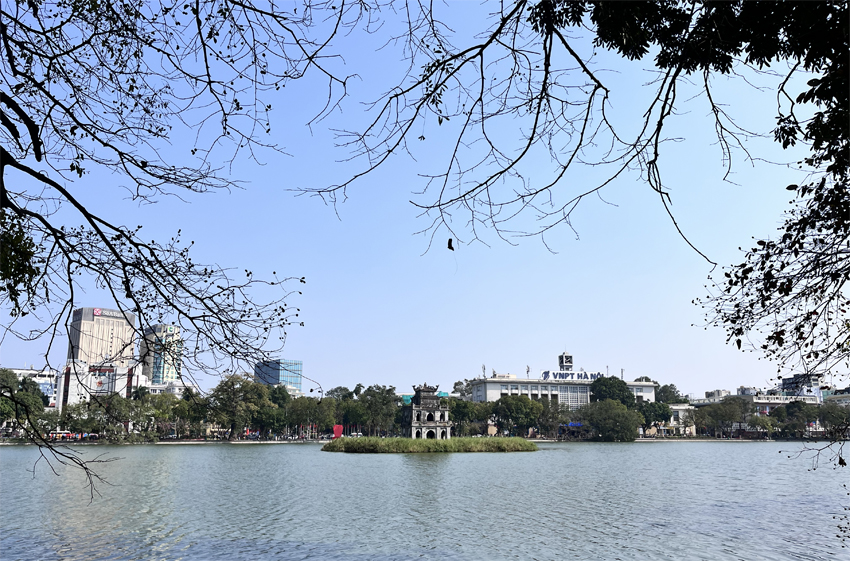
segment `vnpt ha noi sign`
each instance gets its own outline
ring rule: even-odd
[[[574,372],[558,371],[542,371],[542,380],[583,380],[592,381],[605,376],[604,374],[600,373]]]

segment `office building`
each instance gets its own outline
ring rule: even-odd
[[[277,360],[259,362],[255,365],[254,372],[254,376],[257,381],[269,385],[283,385],[289,390],[296,390],[289,393],[301,393],[302,385],[302,376],[303,368],[302,361],[296,360],[279,359]]]
[[[140,361],[143,367],[142,374],[148,378],[154,385],[166,385],[172,382],[176,382],[182,378],[182,360],[183,344],[179,326],[167,325],[160,324],[149,327],[144,330],[144,335],[140,343]]]
[[[81,361],[93,366],[110,364],[116,367],[128,367],[135,362],[135,314],[102,308],[80,308],[73,311],[69,332],[68,361]]]
[[[595,379],[606,377],[602,372],[572,371],[572,355],[565,353],[559,356],[559,370],[543,370],[538,379],[522,378],[509,374],[494,374],[489,378],[480,377],[471,381],[473,402],[492,402],[509,395],[524,395],[535,400],[544,398],[573,410],[590,403],[590,386]],[[652,382],[627,382],[626,385],[634,395],[638,403],[643,401],[654,402],[656,385]]]

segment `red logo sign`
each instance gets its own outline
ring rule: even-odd
[[[102,312],[101,313],[101,309],[97,308],[96,307],[93,311],[93,315],[98,316],[100,316]]]

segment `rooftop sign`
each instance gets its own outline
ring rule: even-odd
[[[574,372],[564,371],[547,371],[542,371],[542,380],[586,380],[590,381],[605,377],[605,375],[601,373]]]

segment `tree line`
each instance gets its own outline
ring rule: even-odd
[[[46,399],[36,383],[27,378],[19,382],[13,371],[1,369],[0,380],[5,395],[0,398],[0,417],[12,431],[24,436],[32,434],[46,435],[55,430],[98,435],[99,439],[120,442],[139,442],[170,438],[223,438],[233,440],[250,437],[267,439],[312,437],[329,433],[336,424],[344,425],[347,434],[387,435],[398,432],[402,399],[392,386],[358,384],[353,390],[342,387],[331,389],[323,398],[293,397],[283,386],[269,386],[238,375],[227,376],[206,395],[200,395],[187,388],[180,396],[167,393],[151,394],[144,386],[134,389],[129,399],[115,393],[107,395],[92,394],[85,402],[64,406],[61,411],[45,409]]]
[[[145,387],[136,388],[128,399],[119,394],[93,395],[86,402],[65,406],[60,412],[43,408],[47,400],[35,382],[26,378],[19,382],[13,372],[0,369],[0,384],[13,388],[12,398],[0,397],[0,413],[3,419],[29,420],[28,430],[44,434],[57,429],[84,434],[97,434],[100,439],[118,442],[140,442],[171,438],[264,439],[313,438],[331,434],[334,425],[342,425],[345,435],[394,436],[401,434],[403,399],[392,386],[358,384],[352,389],[342,386],[331,389],[322,398],[291,396],[284,386],[269,386],[238,375],[227,376],[205,396],[186,390],[182,395],[150,394]],[[637,400],[624,381],[613,377],[596,379],[590,386],[590,402],[575,410],[545,397],[535,401],[524,395],[507,395],[494,402],[469,401],[470,387],[469,381],[455,383],[456,396],[445,398],[456,436],[486,435],[492,425],[499,435],[525,436],[532,435],[549,438],[624,442],[636,440],[642,427],[645,433],[668,423],[674,415],[669,404],[688,402],[673,384],[659,386],[649,378],[638,379],[656,384],[656,401]],[[697,435],[716,437],[753,436],[799,438],[809,435],[812,423],[819,422],[826,437],[844,435],[850,422],[850,409],[834,404],[817,405],[798,401],[774,408],[769,415],[759,415],[751,401],[731,395],[720,402],[684,412],[679,421],[682,427],[694,427]],[[11,425],[25,428],[23,423],[12,421]]]
[[[839,440],[844,438],[850,426],[850,408],[843,407],[835,403],[815,404],[802,401],[795,401],[772,408],[768,414],[758,414],[756,407],[750,400],[737,396],[728,396],[719,402],[690,411],[681,422],[695,427],[697,434],[702,436],[723,437],[733,437],[745,434],[761,436],[768,438],[775,436],[786,438],[804,438],[811,435],[815,422],[820,424],[820,435],[831,440]]]

